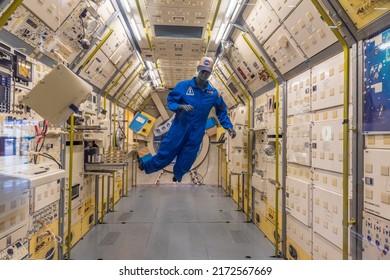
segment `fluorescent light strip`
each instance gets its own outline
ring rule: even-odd
[[[145,65],[141,56],[139,52],[137,50],[136,53],[140,62],[140,64],[141,62],[144,67]]]
[[[241,7],[243,6],[244,2],[245,1],[239,1],[236,6],[232,16],[231,19],[232,23],[233,22],[235,21],[237,17]]]
[[[387,43],[382,43],[381,46],[380,44],[378,48],[382,50],[386,50],[386,49],[390,48],[390,42],[385,42]]]
[[[229,24],[224,33],[222,37],[222,40],[226,40],[228,35],[229,35],[230,32],[232,28],[232,26],[233,25]]]
[[[127,13],[130,13],[131,11],[131,10],[128,0],[122,0],[122,2]]]
[[[227,25],[226,23],[222,23],[220,27],[216,37],[215,42],[217,44],[219,43],[226,29]]]
[[[152,80],[156,80],[156,75],[155,77],[154,71],[150,71],[149,74],[149,75]]]
[[[141,35],[139,31],[135,21],[133,17],[130,20],[130,24],[135,35],[139,42],[141,39]]]
[[[149,70],[152,70],[153,68],[152,63],[150,61],[146,61],[146,65]]]
[[[230,15],[231,16],[234,9],[237,5],[238,4],[237,0],[230,0],[229,6],[228,7],[226,11],[225,18],[226,19],[230,19]]]

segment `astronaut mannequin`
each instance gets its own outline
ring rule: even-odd
[[[198,76],[191,79],[179,82],[169,94],[167,100],[168,108],[176,114],[171,127],[162,142],[156,155],[146,160],[139,158],[139,168],[148,174],[160,170],[170,164],[175,157],[177,157],[173,170],[174,175],[173,182],[181,182],[183,175],[188,172],[195,161],[199,148],[204,136],[207,119],[209,115],[210,110],[214,107],[220,123],[228,132],[233,139],[236,133],[230,120],[227,114],[227,108],[225,103],[216,89],[212,87],[208,81],[213,69],[213,60],[208,57],[203,57],[200,62],[197,68],[198,72]]]

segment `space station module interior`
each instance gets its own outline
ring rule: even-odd
[[[176,115],[167,108],[167,96],[178,82],[194,78],[199,60],[206,55],[215,61],[209,83],[222,97],[237,136],[232,139],[218,120],[215,110],[211,109],[196,160],[179,184],[210,185],[223,189],[245,215],[274,245],[278,256],[294,260],[390,259],[390,22],[390,2],[362,0],[184,0],[104,0],[0,0],[0,259],[66,259],[66,255],[91,228],[104,221],[104,217],[131,189],[141,185],[171,185],[174,161],[163,169],[148,175],[138,169],[138,158],[148,159],[156,154]]]

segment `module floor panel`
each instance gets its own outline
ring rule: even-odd
[[[107,213],[104,218],[104,223],[95,226],[72,249],[72,259],[85,259],[89,260],[98,259],[180,259],[184,260],[195,259],[272,259],[274,252],[274,246],[260,231],[253,223],[247,223],[245,213],[237,210],[237,206],[230,197],[226,197],[223,189],[212,186],[178,185],[142,185],[131,189],[127,197],[123,197],[114,207],[115,211]]]

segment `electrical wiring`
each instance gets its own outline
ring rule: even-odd
[[[35,135],[37,140],[35,148],[35,152],[40,152],[42,149],[45,141],[45,137],[47,133],[48,126],[48,122],[44,120],[43,121],[43,126],[41,131],[38,130],[38,126],[36,124],[35,127]],[[37,157],[38,156],[34,155],[34,164],[38,163],[37,162]],[[41,144],[39,148],[39,146],[40,142]],[[42,144],[41,142],[42,140]]]
[[[54,233],[52,229],[48,227],[44,221],[42,220],[41,220],[38,222],[42,225],[42,229],[44,230],[38,237],[42,238],[43,237],[49,234],[54,243],[58,243],[58,244],[62,242],[62,238]],[[45,260],[49,260],[52,259],[56,251],[56,246],[54,246],[52,251],[49,256],[45,256]]]
[[[60,169],[62,169],[62,165],[51,155],[47,153],[43,152],[45,153],[36,152],[32,152],[32,153],[34,156],[34,158],[37,158],[38,156],[42,156],[49,159],[53,160],[58,165]]]

